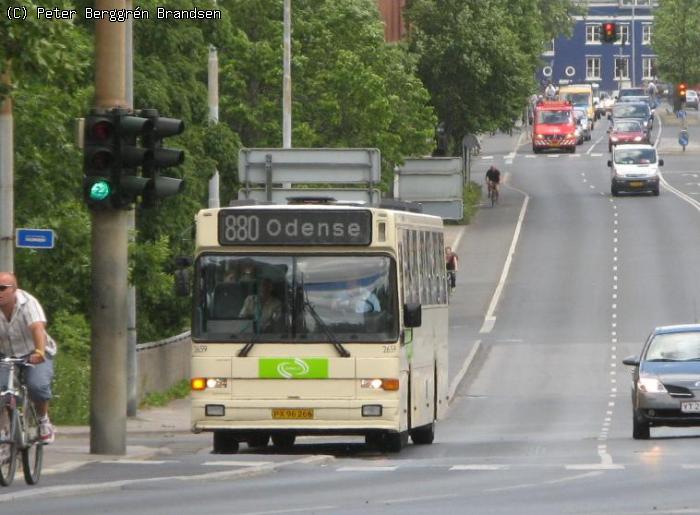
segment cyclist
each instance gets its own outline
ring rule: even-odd
[[[495,191],[497,197],[499,193],[500,175],[500,171],[492,164],[487,171],[485,177],[488,189],[489,198],[491,198],[492,191]]]
[[[456,253],[449,246],[445,248],[446,268],[447,272],[451,291],[454,291],[456,284],[456,273],[458,269],[458,257]]]
[[[49,401],[52,397],[51,386],[53,375],[53,358],[56,352],[56,344],[46,331],[46,316],[38,300],[24,290],[18,289],[15,275],[9,272],[0,272],[0,354],[11,357],[19,357],[28,356],[28,361],[34,366],[27,369],[25,377],[30,396],[35,405],[40,421],[40,438],[45,443],[53,443],[55,430],[48,417]]]

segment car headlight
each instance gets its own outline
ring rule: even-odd
[[[613,137],[615,136],[611,137],[611,141],[616,142],[618,141],[618,137]]]
[[[643,122],[643,126],[646,127],[648,126],[649,122],[650,121],[646,120],[644,121]]]
[[[537,134],[536,137],[536,139],[543,139],[544,137],[545,136],[541,134]]]
[[[576,136],[576,134],[574,133],[570,133],[566,135],[567,138],[571,138]]]
[[[640,376],[637,384],[638,388],[641,392],[650,393],[663,393],[668,392],[664,386],[657,377],[649,376]]]
[[[639,142],[637,141],[642,141],[642,138],[639,136],[638,136],[634,138],[634,141]]]

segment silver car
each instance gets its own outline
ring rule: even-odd
[[[647,339],[639,357],[629,357],[623,360],[624,364],[633,367],[632,401],[633,439],[650,439],[650,427],[661,426],[700,426],[700,324],[656,327]]]

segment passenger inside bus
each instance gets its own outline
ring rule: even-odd
[[[273,286],[273,281],[269,278],[263,278],[260,283],[258,293],[247,296],[239,313],[239,318],[252,318],[255,322],[259,331],[270,330],[276,321],[280,319],[282,308],[282,302],[272,294]]]

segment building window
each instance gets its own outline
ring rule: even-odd
[[[645,45],[651,45],[652,33],[652,27],[654,27],[650,24],[644,24],[646,25],[642,25],[642,44]]]
[[[600,75],[601,65],[601,57],[586,57],[586,79],[591,80],[593,79],[598,80],[602,77]]]
[[[646,80],[652,79],[656,79],[656,57],[652,56],[642,57],[642,65],[643,79]]]
[[[630,44],[630,28],[628,24],[617,24],[617,40],[616,44],[623,44],[627,45]]]
[[[615,79],[618,80],[625,79],[629,79],[629,61],[627,57],[615,57]]]
[[[546,43],[545,43],[543,51],[543,55],[554,55],[554,39],[553,39]]]
[[[648,7],[652,6],[652,0],[620,0],[620,7],[625,7],[630,8],[635,6],[640,7]]]
[[[600,35],[600,24],[586,24],[586,44],[598,44],[601,42]]]

